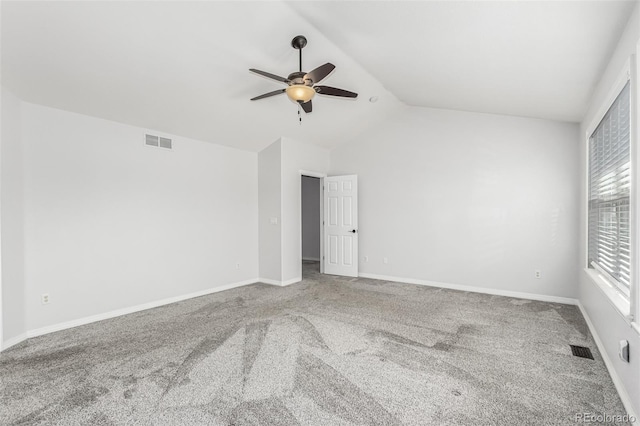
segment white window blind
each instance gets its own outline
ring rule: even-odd
[[[597,268],[628,300],[630,292],[630,224],[629,220],[630,198],[630,85],[628,81],[625,86],[603,118],[589,140],[589,212],[588,221],[589,229],[588,247],[589,267]]]

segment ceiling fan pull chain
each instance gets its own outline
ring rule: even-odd
[[[301,104],[299,102],[298,104],[298,112],[299,124],[301,125],[302,119],[301,110],[300,112],[301,108]]]

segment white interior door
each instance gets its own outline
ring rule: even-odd
[[[326,177],[323,183],[324,205],[324,252],[323,256],[324,273],[336,275],[358,277],[358,213],[357,190],[357,175],[342,176]]]

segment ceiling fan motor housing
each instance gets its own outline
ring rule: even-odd
[[[288,80],[290,80],[289,86],[290,85],[303,85],[312,86],[314,82],[310,79],[306,79],[306,81],[304,78],[306,74],[305,72],[295,72],[290,74],[289,73]]]

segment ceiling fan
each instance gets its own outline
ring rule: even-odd
[[[250,69],[250,71],[274,80],[288,84],[287,88],[277,90],[260,95],[251,99],[253,101],[281,94],[286,92],[287,96],[294,102],[298,103],[306,113],[312,113],[312,99],[316,93],[323,95],[348,98],[357,98],[358,94],[353,92],[333,87],[320,85],[315,85],[330,74],[335,68],[334,64],[328,63],[322,65],[307,73],[302,71],[302,49],[307,45],[307,40],[303,35],[298,35],[292,39],[291,44],[293,48],[299,50],[299,71],[291,73],[287,78],[282,77],[263,71],[255,69]]]

